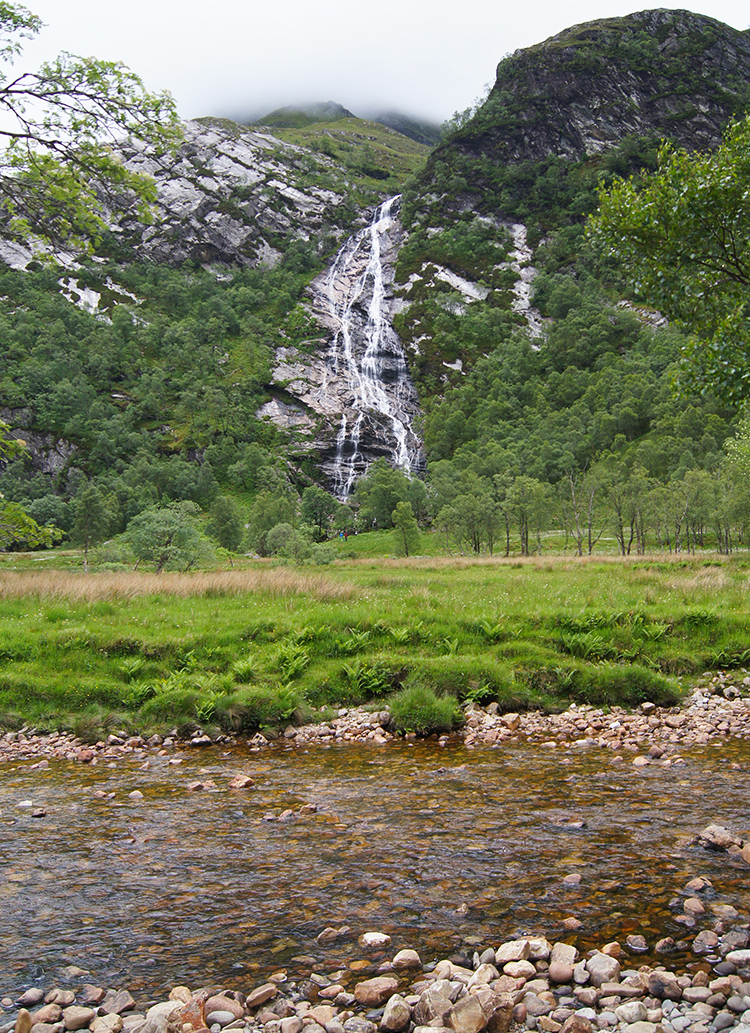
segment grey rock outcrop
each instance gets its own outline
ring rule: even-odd
[[[277,139],[269,133],[225,121],[208,119],[184,123],[184,139],[176,154],[158,157],[146,147],[120,144],[124,163],[131,170],[153,176],[157,189],[153,223],[146,227],[136,219],[134,211],[109,209],[107,214],[115,235],[137,259],[178,264],[187,261],[249,265],[274,264],[280,260],[279,241],[309,238],[325,232],[339,236],[347,219],[341,207],[345,199],[343,181],[339,192],[327,186],[340,170],[330,159]]]

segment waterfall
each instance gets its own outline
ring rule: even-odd
[[[412,420],[420,411],[402,346],[391,324],[388,309],[388,268],[383,256],[395,218],[394,212],[400,201],[400,195],[385,201],[377,210],[370,225],[348,239],[338,253],[325,281],[324,292],[334,332],[328,358],[329,375],[345,382],[347,394],[346,411],[342,413],[331,470],[335,495],[343,501],[349,496],[357,479],[366,471],[373,454],[385,454],[392,464],[409,473],[423,464],[420,444],[412,428]]]

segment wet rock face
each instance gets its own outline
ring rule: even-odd
[[[412,427],[420,409],[401,343],[391,323],[397,307],[392,290],[394,265],[404,234],[397,217],[397,198],[373,212],[370,225],[348,239],[329,269],[314,280],[310,287],[311,309],[326,331],[325,343],[310,355],[289,347],[277,349],[272,382],[298,401],[299,407],[274,401],[259,412],[281,426],[296,428],[301,445],[316,453],[336,495],[344,500],[372,462],[382,456],[394,465],[420,472],[424,464],[421,444]]]

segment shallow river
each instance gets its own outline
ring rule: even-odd
[[[652,944],[662,935],[688,936],[669,904],[691,877],[700,873],[713,879],[716,902],[734,904],[744,915],[750,908],[750,869],[740,861],[689,846],[690,837],[714,820],[741,833],[750,829],[750,743],[729,743],[686,752],[683,766],[634,768],[629,760],[613,766],[611,753],[595,750],[570,753],[523,745],[500,751],[416,743],[254,753],[245,748],[184,753],[178,766],[161,756],[93,767],[56,761],[44,772],[24,764],[0,766],[0,995],[37,982],[48,985],[62,966],[74,964],[91,971],[91,982],[157,994],[177,983],[232,985],[242,989],[280,968],[292,975],[337,969],[364,955],[355,938],[370,929],[389,932],[393,950],[412,945],[428,960],[532,931],[560,937],[560,920],[574,914],[584,923],[579,933],[564,937],[584,948],[637,930]],[[350,926],[349,936],[323,948],[314,939],[324,927]],[[229,792],[226,783],[238,772],[254,775],[255,790]],[[307,803],[317,803],[317,813],[282,821],[268,819]],[[187,785],[195,779],[214,779],[219,791],[188,792]],[[581,886],[566,887],[561,880],[572,871],[582,874]],[[34,818],[19,802],[46,808],[46,817]],[[96,788],[115,795],[109,800],[94,798]],[[145,795],[139,802],[127,796],[137,788]]]

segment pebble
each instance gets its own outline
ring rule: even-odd
[[[597,747],[613,751],[635,751],[634,765],[645,770],[651,764],[666,766],[680,763],[679,751],[689,746],[729,737],[750,738],[750,684],[731,685],[731,676],[722,671],[706,674],[681,708],[660,708],[646,702],[635,713],[616,706],[606,713],[592,705],[571,704],[564,713],[552,715],[535,712],[499,715],[496,703],[484,708],[472,703],[465,710],[466,725],[461,734],[467,746],[484,745],[499,749],[509,742],[527,741],[545,746],[576,750]],[[201,729],[182,742],[176,736],[143,738],[138,736],[110,735],[107,741],[87,746],[67,732],[38,735],[28,728],[0,735],[0,760],[34,759],[41,774],[52,759],[72,759],[89,763],[147,754],[149,750],[162,756],[185,745],[199,747],[233,740],[225,734],[212,738]],[[293,750],[319,743],[341,742],[386,744],[396,736],[390,729],[390,715],[387,709],[374,714],[361,707],[342,709],[328,723],[288,727],[276,743]],[[239,775],[228,784],[231,789],[252,789],[252,775]],[[264,749],[270,741],[260,733],[248,741],[252,750]],[[750,843],[737,845],[738,855],[750,866]],[[730,685],[738,694],[723,695]],[[175,756],[167,762],[177,764],[183,759]],[[19,805],[32,810],[32,800]]]
[[[484,945],[474,950],[474,958],[457,956],[423,967],[418,953],[406,947],[381,966],[391,971],[355,983],[353,994],[344,990],[346,969],[311,976],[297,984],[286,970],[275,973],[277,979],[249,989],[247,996],[234,990],[203,990],[192,994],[186,986],[174,986],[168,1000],[151,1006],[145,1016],[135,1012],[136,1000],[126,991],[105,990],[86,982],[77,995],[61,987],[28,989],[16,1000],[17,1016],[0,1033],[155,1033],[180,1033],[177,1015],[184,1033],[228,1033],[385,1033],[435,1033],[436,1029],[459,1033],[519,1033],[522,1029],[551,1033],[592,1033],[593,1029],[633,1033],[750,1033],[750,983],[746,980],[750,954],[747,944],[747,928],[737,915],[737,925],[726,930],[725,962],[680,973],[646,964],[622,971],[616,954],[623,956],[618,943],[610,943],[579,958],[576,946],[561,941],[551,944],[544,936],[527,936],[493,947]],[[383,949],[390,940],[386,933],[363,934],[366,945]],[[22,1002],[34,1005],[48,1002],[32,1015]],[[350,973],[371,963],[351,963]],[[11,1006],[12,998],[4,997],[3,1008]],[[101,1002],[97,1010],[83,1002]],[[639,933],[628,938],[638,944]]]

